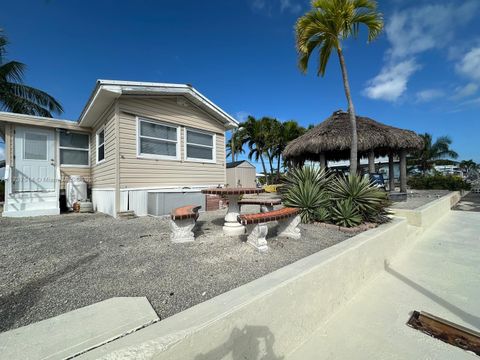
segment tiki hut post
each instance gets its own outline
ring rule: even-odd
[[[394,169],[394,157],[393,152],[390,152],[388,156],[388,164],[389,184],[389,191],[394,191],[395,189]]]
[[[326,169],[326,165],[327,165],[325,153],[324,154],[323,152],[319,154],[319,158],[320,166],[321,169]]]
[[[406,150],[401,150],[400,153],[400,192],[406,192],[407,182],[407,171],[406,154]]]
[[[369,171],[370,175],[371,173],[375,173],[375,154],[373,149],[372,148],[369,152],[368,157],[368,161]]]

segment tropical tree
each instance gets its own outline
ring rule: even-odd
[[[433,142],[432,134],[427,133],[419,135],[424,139],[424,145],[422,149],[411,154],[409,161],[410,164],[415,165],[425,174],[429,170],[433,168],[435,161],[443,159],[450,158],[456,159],[458,156],[458,154],[450,148],[452,141],[449,136],[442,136],[437,138],[435,142]]]
[[[295,27],[296,35],[296,44],[298,55],[298,64],[301,71],[305,73],[308,67],[309,60],[314,51],[319,53],[317,75],[324,76],[329,59],[332,51],[336,51],[339,59],[342,75],[344,89],[348,104],[348,109],[352,134],[352,141],[350,155],[350,172],[354,175],[357,171],[357,150],[358,146],[355,109],[353,104],[344,55],[342,42],[351,37],[357,38],[361,25],[367,26],[368,34],[368,42],[375,40],[383,29],[383,15],[377,11],[377,3],[372,0],[313,0],[312,9],[297,20]]]
[[[277,159],[277,181],[280,177],[282,154],[286,147],[289,142],[297,138],[305,133],[306,129],[299,125],[297,121],[293,120],[290,120],[279,124],[280,124],[277,130],[278,132],[275,137],[275,141],[274,154]]]
[[[59,102],[47,93],[32,87],[23,84],[23,78],[26,67],[23,63],[16,61],[6,61],[5,57],[6,53],[6,46],[9,42],[0,29],[0,109],[11,112],[32,115],[37,115],[47,117],[52,117],[52,113],[62,113],[63,109]]]
[[[232,155],[232,147],[235,155],[244,153],[244,146],[247,145],[248,149],[247,157],[251,160],[260,161],[265,175],[267,177],[280,179],[280,175],[282,162],[282,153],[288,143],[292,140],[303,134],[306,130],[295,121],[291,120],[283,122],[271,117],[264,117],[257,119],[250,115],[245,121],[240,124],[239,129],[233,135],[233,140],[226,143],[227,158],[231,156],[233,161],[237,158]],[[267,162],[270,170],[267,173]]]
[[[265,121],[261,121],[252,116],[248,116],[247,120],[242,124],[242,130],[245,142],[248,146],[249,150],[248,157],[251,161],[253,159],[256,161],[260,160],[263,170],[265,177],[267,177],[267,173],[265,161],[265,156],[267,152],[268,134]]]
[[[464,170],[467,171],[473,170],[477,170],[478,166],[478,164],[472,159],[468,160],[464,160],[459,163],[459,167]]]
[[[226,147],[226,158],[231,157],[232,161],[236,161],[238,155],[244,153],[243,145],[245,144],[245,135],[240,126],[240,129],[233,132],[231,140],[227,142]]]

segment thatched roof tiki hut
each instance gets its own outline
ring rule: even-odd
[[[351,136],[350,125],[348,113],[341,111],[336,111],[328,119],[298,138],[290,142],[283,153],[285,159],[294,163],[303,163],[307,160],[314,161],[319,161],[322,168],[326,167],[328,161],[348,160],[350,156]],[[389,174],[393,174],[393,160],[395,155],[400,158],[400,185],[401,192],[406,192],[407,172],[406,157],[408,153],[423,148],[423,139],[414,132],[386,125],[366,117],[357,116],[358,150],[359,158],[368,156],[369,172],[375,172],[374,157],[389,156]],[[394,189],[394,181],[393,176],[389,175],[390,189]]]

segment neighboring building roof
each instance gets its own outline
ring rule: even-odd
[[[107,80],[97,80],[96,85],[78,120],[80,125],[88,127],[110,106],[113,101],[123,95],[176,95],[183,96],[216,119],[224,124],[227,129],[238,127],[238,122],[232,117],[191,86],[187,84],[170,84],[164,83],[142,82]]]
[[[251,163],[245,160],[239,160],[241,161],[230,162],[226,164],[226,168],[234,168],[239,166],[244,163],[245,163],[251,166],[252,167],[254,167]]]
[[[348,159],[350,150],[351,140],[351,127],[348,113],[341,111],[336,111],[327,119],[315,127],[296,139],[290,142],[283,153],[284,157],[290,159],[297,159],[318,161],[320,152],[326,154],[327,160],[341,160]],[[385,125],[367,117],[357,116],[358,151],[360,156],[365,156],[369,150],[374,150],[377,156],[385,156],[391,151],[397,153],[401,150],[414,150],[423,148],[423,142],[422,138],[412,131]]]

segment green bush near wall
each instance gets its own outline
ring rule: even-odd
[[[470,184],[463,180],[461,177],[453,175],[443,175],[438,174],[434,175],[423,175],[411,176],[408,180],[408,184],[412,189],[425,190],[431,189],[436,190],[448,190],[453,191],[466,190],[470,190]]]

